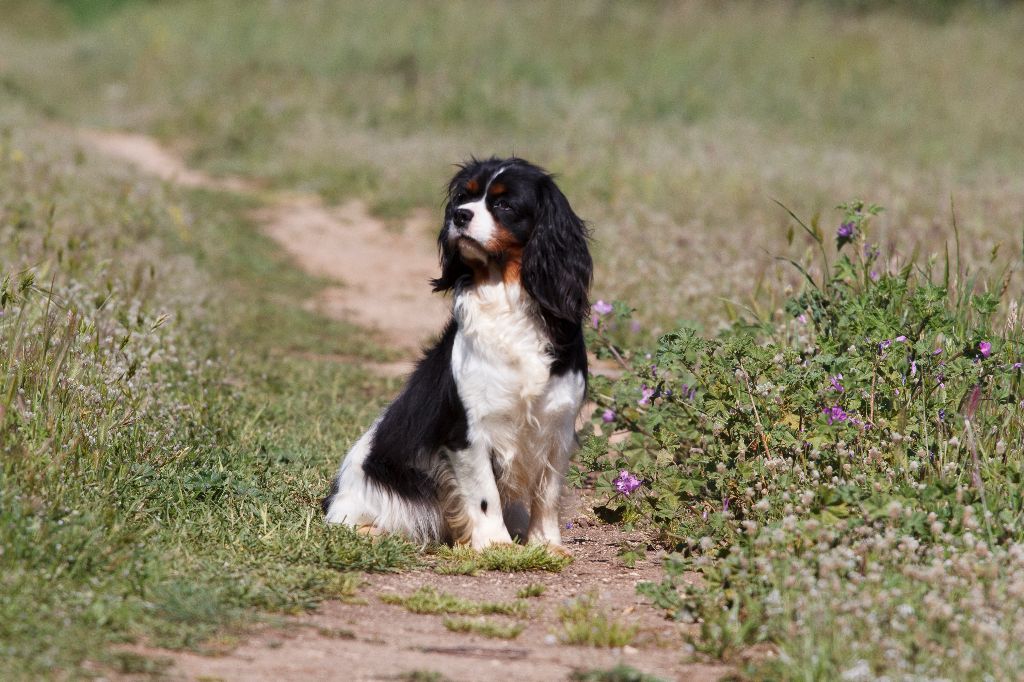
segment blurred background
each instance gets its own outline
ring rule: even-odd
[[[953,204],[967,257],[985,258],[999,242],[1018,252],[1024,218],[1024,6],[1011,2],[842,0],[791,2],[330,2],[322,0],[243,2],[150,2],[135,0],[0,1],[0,125],[8,128],[48,123],[143,132],[155,136],[200,170],[258,178],[269,187],[313,191],[332,204],[362,197],[381,218],[398,218],[419,207],[438,211],[452,164],[471,155],[518,154],[555,172],[578,212],[593,225],[598,265],[594,298],[627,299],[646,323],[664,328],[681,319],[712,323],[734,312],[722,299],[743,302],[759,289],[790,275],[777,264],[791,221],[776,199],[830,235],[839,219],[836,203],[858,197],[885,206],[880,235],[893,253],[942,251],[951,234]]]

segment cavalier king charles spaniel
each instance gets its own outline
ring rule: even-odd
[[[345,456],[323,507],[327,522],[351,525],[366,533],[395,532],[421,543],[441,542],[466,543],[476,549],[512,541],[509,527],[528,541],[560,547],[559,504],[564,475],[576,443],[575,422],[584,398],[588,365],[581,323],[589,311],[588,290],[593,275],[587,228],[546,171],[523,160],[492,158],[465,163],[449,184],[444,221],[438,239],[441,273],[432,283],[435,292],[453,292],[452,314],[438,341],[426,351],[400,393]]]

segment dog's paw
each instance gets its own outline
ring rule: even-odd
[[[549,542],[541,543],[541,544],[547,552],[553,555],[568,558],[572,558],[571,552],[561,544]]]

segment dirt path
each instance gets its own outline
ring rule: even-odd
[[[716,680],[733,671],[727,667],[689,663],[683,661],[683,630],[636,596],[635,587],[639,581],[660,579],[660,553],[652,552],[630,569],[617,556],[624,542],[644,543],[644,537],[595,521],[584,498],[571,491],[564,502],[565,544],[576,560],[561,573],[484,573],[478,576],[446,576],[424,569],[393,575],[367,576],[358,601],[325,603],[311,616],[287,619],[287,625],[257,629],[228,654],[213,656],[131,647],[139,653],[171,659],[169,678],[195,680],[363,680],[408,679],[412,671],[430,671],[452,680],[477,680],[501,677],[510,680],[562,680],[577,670],[606,669],[622,663],[666,679]],[[308,272],[338,282],[307,303],[326,315],[354,321],[377,331],[388,344],[403,351],[407,361],[376,368],[384,373],[405,373],[421,344],[440,329],[446,314],[446,301],[430,294],[426,282],[437,270],[431,215],[415,213],[394,230],[369,214],[362,201],[330,208],[316,196],[267,192],[255,181],[237,177],[216,177],[188,168],[181,158],[146,136],[112,132],[83,131],[79,139],[100,153],[132,164],[144,173],[178,185],[257,195],[266,205],[252,216],[271,237]],[[424,585],[472,600],[509,601],[528,583],[543,583],[547,591],[531,600],[526,630],[512,641],[447,631],[441,616],[413,614],[379,600],[383,594],[409,594]],[[558,608],[570,598],[594,594],[601,608],[623,622],[638,625],[641,631],[633,645],[617,649],[570,646],[558,642]]]

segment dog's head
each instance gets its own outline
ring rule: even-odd
[[[444,222],[438,240],[441,257],[441,276],[433,281],[435,291],[445,291],[499,276],[507,283],[520,283],[537,302],[548,324],[577,325],[589,313],[588,291],[592,276],[592,261],[587,246],[587,229],[547,171],[518,158],[473,160],[462,165],[449,184]]]

